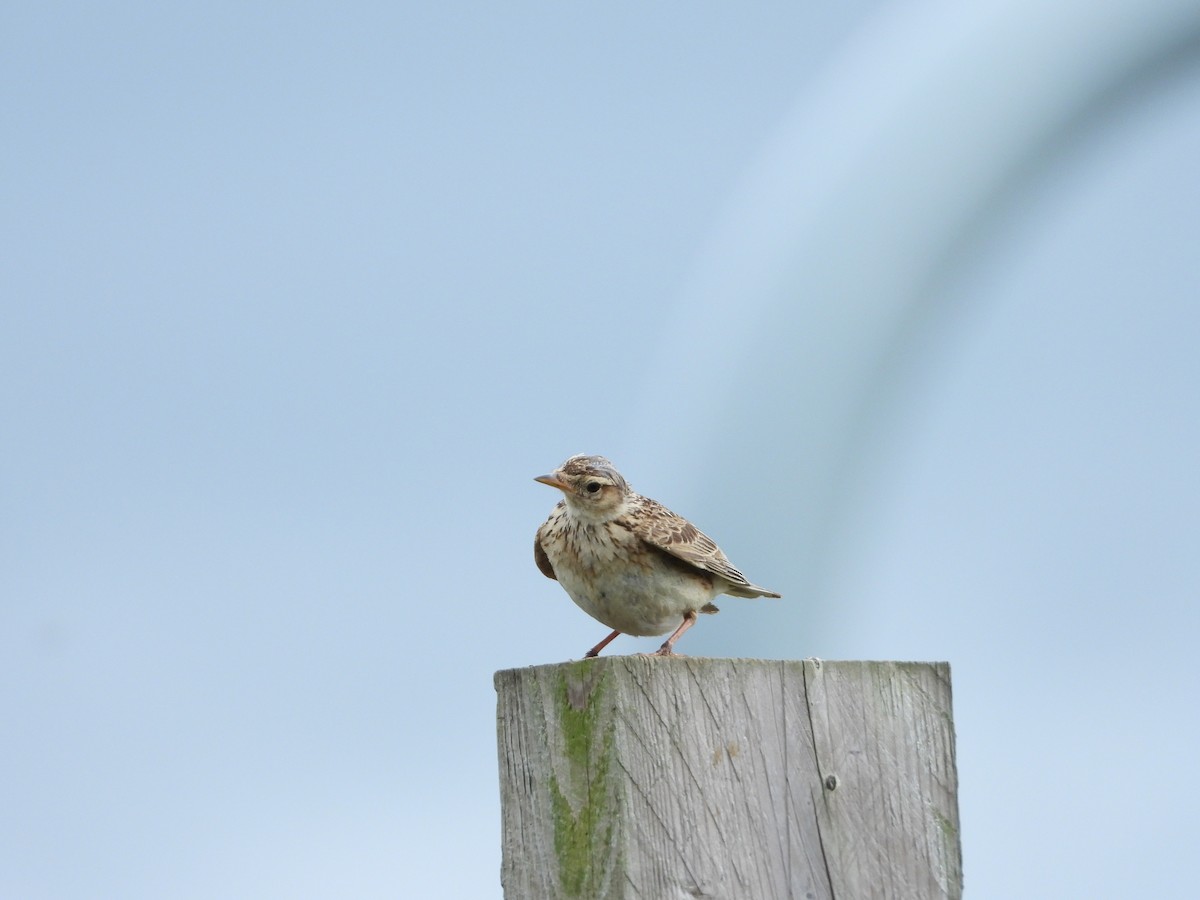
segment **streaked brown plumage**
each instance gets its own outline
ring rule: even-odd
[[[534,479],[563,491],[564,496],[537,532],[534,549],[535,563],[547,577],[558,580],[575,604],[614,631],[585,655],[592,658],[619,634],[658,635],[675,629],[657,655],[672,656],[674,643],[695,622],[697,613],[717,613],[712,600],[721,593],[741,597],[777,597],[781,595],[753,584],[731,564],[716,543],[690,523],[653,500],[635,493],[606,457],[579,455],[567,459],[554,473]]]

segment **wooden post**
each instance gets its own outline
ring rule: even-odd
[[[783,661],[616,656],[499,672],[495,675],[502,810],[502,881],[506,898],[909,898],[959,898],[962,879],[949,665],[945,663]]]

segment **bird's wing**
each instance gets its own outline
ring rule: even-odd
[[[549,559],[541,544],[541,528],[538,532],[535,536],[534,549],[534,556],[535,562],[539,570],[547,577],[551,579],[558,580]]]
[[[714,541],[685,519],[653,500],[642,497],[630,515],[633,533],[643,541],[697,568],[719,576],[733,585],[768,594],[772,593],[750,583],[742,573],[733,566]]]

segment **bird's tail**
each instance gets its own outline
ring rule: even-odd
[[[759,586],[751,584],[744,585],[733,585],[724,592],[733,596],[752,599],[762,597],[779,599],[782,595]]]

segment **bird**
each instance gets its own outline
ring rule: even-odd
[[[744,598],[781,598],[781,594],[753,584],[731,563],[714,541],[685,519],[654,500],[636,493],[607,457],[581,454],[570,457],[550,474],[538,476],[533,480],[560,490],[564,495],[535,534],[534,557],[539,571],[558,582],[581,609],[613,631],[585,654],[585,658],[596,657],[617,635],[652,636],[674,630],[654,655],[671,657],[678,638],[696,622],[698,613],[712,614],[719,611],[712,601],[721,593]]]

